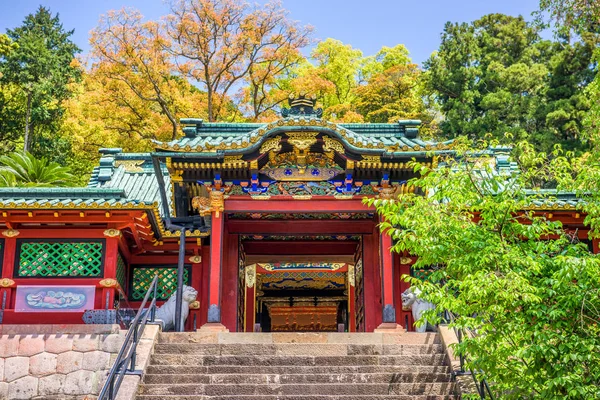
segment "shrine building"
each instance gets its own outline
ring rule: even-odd
[[[391,252],[392,239],[380,230],[377,212],[362,201],[367,197],[391,198],[400,193],[414,191],[406,182],[415,175],[407,163],[412,160],[435,167],[438,157],[452,153],[452,142],[426,142],[419,137],[419,121],[405,120],[387,124],[332,123],[322,119],[312,100],[303,97],[293,100],[278,121],[264,124],[244,123],[209,123],[196,119],[182,120],[184,137],[170,142],[156,142],[154,153],[124,153],[119,149],[100,149],[101,157],[87,187],[57,188],[0,188],[0,319],[6,324],[117,323],[126,310],[138,307],[156,273],[159,277],[158,298],[165,301],[176,288],[181,239],[185,250],[182,254],[184,284],[198,290],[197,302],[191,304],[186,330],[218,325],[233,332],[312,331],[371,332],[378,328],[413,327],[411,312],[402,310],[400,294],[409,287],[401,278],[401,274],[427,274],[410,268],[416,258]],[[581,240],[587,240],[587,229],[573,197],[531,204],[533,210],[562,221],[567,229],[576,230]],[[516,167],[509,160],[508,149],[495,148],[488,153],[499,174]],[[597,240],[589,246],[597,253]]]

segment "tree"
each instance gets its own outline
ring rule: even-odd
[[[93,30],[91,36],[92,52],[95,62],[92,68],[94,75],[121,82],[121,88],[131,92],[144,102],[154,103],[160,109],[160,113],[168,119],[171,127],[171,139],[176,139],[178,132],[178,124],[173,86],[178,85],[175,79],[176,69],[175,62],[168,50],[171,44],[156,21],[142,22],[143,18],[139,11],[131,9],[123,9],[119,11],[111,11],[105,16],[101,17],[98,27]],[[130,97],[120,90],[124,97]]]
[[[35,14],[31,14],[26,17],[22,26],[7,31],[7,35],[17,46],[0,59],[0,83],[4,85],[14,85],[22,90],[25,96],[24,116],[24,151],[29,149],[34,128],[56,131],[63,111],[62,102],[70,96],[68,89],[68,83],[79,78],[80,70],[73,64],[74,56],[81,50],[69,39],[74,31],[65,31],[57,15],[53,17],[48,9],[40,7]]]
[[[570,36],[572,30],[579,34],[586,32],[594,32],[598,33],[600,30],[600,2],[593,0],[540,0],[540,9],[536,14],[536,21],[546,27],[545,19],[549,19],[551,24],[553,24],[557,33],[563,36]],[[549,18],[545,18],[547,13]]]
[[[427,195],[402,194],[395,200],[372,200],[387,221],[382,225],[394,238],[394,251],[406,252],[419,258],[413,268],[433,271],[425,281],[407,277],[413,286],[421,290],[421,296],[436,305],[436,309],[423,316],[429,321],[439,321],[439,314],[446,309],[458,316],[453,326],[473,332],[455,349],[468,357],[468,367],[483,372],[498,399],[584,399],[600,397],[600,258],[590,252],[586,240],[580,241],[576,232],[568,232],[547,213],[527,211],[533,201],[539,201],[543,195],[528,183],[538,181],[540,173],[555,173],[554,178],[560,178],[568,161],[556,154],[550,164],[547,154],[536,154],[529,145],[521,145],[520,151],[531,167],[515,173],[499,174],[480,152],[488,147],[467,152],[469,147],[458,145],[456,158],[445,159],[436,170],[414,164],[418,177],[408,182]]]
[[[173,43],[169,50],[180,61],[179,69],[183,75],[198,83],[207,94],[207,112],[209,121],[215,121],[222,117],[229,93],[246,78],[258,85],[254,90],[257,97],[261,97],[261,81],[268,83],[272,73],[278,73],[282,64],[294,63],[297,50],[306,44],[310,29],[287,20],[285,11],[277,1],[262,6],[250,6],[246,3],[232,0],[172,0],[171,5],[171,13],[166,19],[166,30]],[[261,105],[253,104],[256,110],[260,111]],[[255,101],[252,94],[250,100]]]
[[[341,41],[329,38],[317,45],[310,55],[315,62],[315,74],[332,83],[335,91],[329,95],[325,95],[322,101],[324,108],[337,105],[351,103],[353,100],[353,91],[358,85],[358,74],[363,54],[360,50],[352,48],[352,46],[343,44]]]
[[[68,168],[60,166],[58,163],[50,162],[44,158],[38,159],[28,152],[15,152],[8,155],[0,156],[0,186],[35,186],[39,187],[44,186],[69,186],[73,177],[69,172]]]

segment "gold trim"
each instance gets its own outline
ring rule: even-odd
[[[116,229],[108,229],[103,232],[104,236],[113,238],[116,237],[120,237],[122,234],[120,230]]]
[[[200,307],[200,302],[197,300],[189,304],[189,309],[199,309]]]
[[[400,260],[400,264],[404,265],[409,264],[411,264],[412,261],[411,258],[407,257],[401,257]]]
[[[268,200],[272,197],[269,195],[250,195],[251,199],[256,200]]]
[[[15,286],[15,281],[11,279],[7,278],[2,278],[4,279],[0,279],[0,287],[4,287],[4,288],[13,286],[14,284]]]
[[[251,264],[253,265],[246,266],[244,270],[245,270],[245,284],[247,288],[252,288],[255,286],[256,282],[256,264]]]
[[[197,264],[201,262],[202,261],[202,257],[198,255],[194,255],[196,256],[191,256],[189,259],[190,262],[193,263]]]
[[[292,195],[292,198],[295,200],[308,200],[312,199],[312,195]]]
[[[144,162],[144,160],[116,160],[115,163],[115,167],[123,166],[126,172],[135,173],[144,172],[144,170],[141,166]]]
[[[348,264],[347,280],[349,285],[350,286],[354,287],[355,285],[355,269],[353,264]]]
[[[10,238],[18,236],[20,233],[21,232],[15,229],[9,229],[2,232],[3,237],[4,236]]]
[[[118,286],[118,282],[114,279],[110,278],[106,279],[104,279],[99,282],[99,285],[106,288],[110,288]]]

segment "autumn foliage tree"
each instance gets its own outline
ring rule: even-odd
[[[223,116],[224,109],[222,100],[246,80],[251,84],[249,95],[255,117],[269,107],[266,103],[264,89],[274,75],[296,62],[299,58],[298,50],[308,44],[310,29],[287,20],[285,11],[277,1],[261,6],[251,6],[246,3],[233,0],[173,0],[171,4],[171,14],[165,18],[166,31],[172,42],[169,51],[177,58],[179,71],[185,76],[197,83],[207,93],[207,112],[209,121],[215,121]]]

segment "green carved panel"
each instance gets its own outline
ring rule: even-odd
[[[102,241],[38,241],[29,240],[18,242],[18,260],[17,277],[102,277],[103,272],[104,248]]]
[[[124,291],[126,290],[127,266],[120,253],[118,255],[117,262],[116,279],[119,284]]]
[[[158,272],[159,277],[157,289],[157,300],[167,300],[177,288],[177,267],[135,267],[133,271],[131,288],[129,298],[134,301],[142,301],[154,277]],[[185,267],[183,279],[185,285],[189,285],[190,277],[189,267]]]
[[[421,268],[417,269],[415,268],[411,268],[411,275],[416,278],[422,281],[426,281],[431,274],[435,271],[435,269],[431,267],[426,267],[428,268]]]

